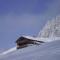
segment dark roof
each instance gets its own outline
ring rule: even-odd
[[[26,39],[26,38],[22,36],[20,37],[16,40],[16,43],[19,41]]]

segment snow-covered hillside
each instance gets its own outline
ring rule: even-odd
[[[50,43],[45,43],[41,45],[37,46],[33,45],[35,46],[32,46],[25,48],[14,51],[11,53],[5,55],[1,55],[0,58],[0,60],[60,60],[60,40],[56,40],[58,41],[48,42]]]
[[[14,48],[8,49],[8,50],[1,53],[0,54],[1,55],[5,55],[12,52],[16,50],[16,47],[12,47]]]

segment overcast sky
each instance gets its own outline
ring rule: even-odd
[[[48,20],[50,20],[54,17],[60,14],[60,0],[0,0],[0,49],[5,48],[10,48],[15,46],[15,43],[16,39],[22,35],[32,35],[30,36],[36,35],[37,37],[37,35],[47,21]]]

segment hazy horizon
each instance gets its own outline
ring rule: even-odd
[[[0,0],[0,49],[4,49],[14,47],[15,45],[15,43],[16,39],[22,35],[29,35],[34,36],[32,35],[37,35],[42,28],[48,20],[50,20],[56,16],[60,14],[60,0],[8,0],[10,1],[6,0]]]

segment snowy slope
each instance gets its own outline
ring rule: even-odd
[[[35,45],[24,48],[17,50],[16,47],[12,48],[7,51],[4,52],[0,54],[0,60],[60,60],[60,16],[57,16],[57,17],[51,20],[49,20],[45,26],[46,27],[43,27],[42,31],[40,31],[37,37],[25,36],[23,37],[27,37],[26,38],[35,40],[42,41],[46,42],[46,43],[39,45]]]
[[[6,49],[0,49],[0,53],[4,52]]]
[[[60,60],[60,40],[56,40],[58,41],[48,42],[50,43],[45,43],[41,45],[37,46],[33,45],[35,46],[31,46],[26,48],[20,49],[16,51],[14,51],[11,53],[5,55],[1,55],[0,58],[0,60]]]
[[[12,47],[14,48],[9,49],[6,51],[0,53],[0,55],[5,55],[12,52],[16,50],[16,47]]]

